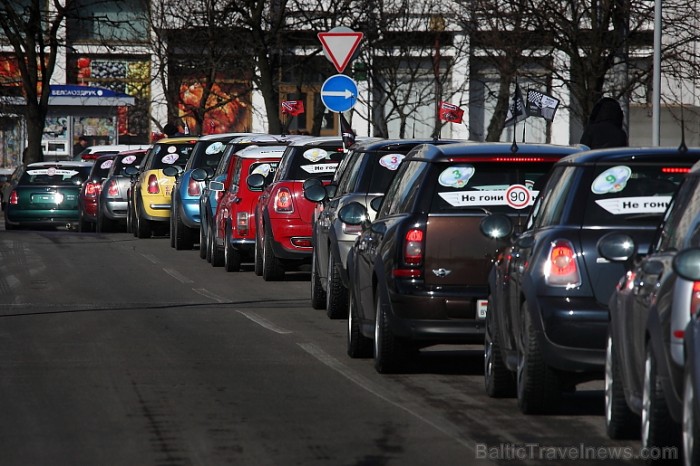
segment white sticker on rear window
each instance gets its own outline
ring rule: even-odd
[[[53,176],[58,175],[66,177],[66,176],[71,177],[78,174],[79,172],[74,170],[58,169],[54,167],[50,167],[43,169],[36,169],[28,170],[27,173],[32,176],[39,175],[46,175]]]
[[[626,166],[616,166],[606,170],[596,177],[592,184],[591,189],[594,194],[604,194],[620,192],[625,188],[627,181],[631,178],[632,170]]]
[[[129,156],[125,156],[122,160],[122,164],[129,165],[136,161],[136,156],[130,155]]]
[[[381,157],[379,161],[380,165],[392,171],[398,170],[398,167],[405,156],[402,154],[389,154]]]
[[[107,161],[103,161],[103,162],[100,166],[100,168],[104,169],[108,169],[112,166],[113,162],[113,160],[105,160]]]
[[[299,167],[308,173],[334,173],[337,167],[337,163],[324,163],[326,164],[308,165],[303,165]]]
[[[671,200],[671,196],[640,196],[636,197],[629,197],[615,198],[596,200],[597,204],[611,214],[616,215],[643,214],[655,214],[664,213]]]
[[[329,159],[331,157],[326,150],[318,148],[312,148],[314,149],[309,149],[304,152],[303,155],[304,158],[312,162],[317,162],[325,159]]]
[[[453,166],[444,170],[440,175],[438,179],[439,184],[446,187],[460,188],[466,186],[469,181],[476,171],[472,165],[465,165],[463,166]]]
[[[256,167],[252,170],[251,174],[260,174],[266,177],[268,176],[272,169],[271,165],[269,164],[261,164]]]
[[[223,151],[225,147],[225,145],[221,142],[214,142],[214,143],[207,147],[205,151],[207,155],[217,154]]]
[[[466,191],[444,192],[438,193],[441,198],[454,207],[497,206],[503,206],[510,205],[506,198],[506,190],[489,190],[487,191]],[[531,190],[529,200],[524,200],[524,205],[515,208],[523,208],[532,205],[539,192]]]
[[[177,152],[177,147],[175,146],[170,146],[167,148],[167,152],[169,153],[173,153]]]
[[[161,160],[164,164],[173,164],[177,161],[179,157],[178,154],[168,154],[164,156],[163,156]]]

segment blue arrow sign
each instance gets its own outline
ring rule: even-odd
[[[335,112],[344,112],[350,110],[356,103],[358,94],[358,90],[356,82],[346,75],[338,74],[327,79],[323,84],[321,90],[321,100],[328,110]]]

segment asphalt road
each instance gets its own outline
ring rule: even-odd
[[[494,400],[483,394],[482,347],[445,346],[425,350],[403,374],[384,376],[375,373],[370,360],[352,360],[345,355],[345,320],[332,321],[309,305],[309,272],[290,273],[284,282],[269,283],[252,274],[252,265],[241,273],[227,273],[199,258],[198,251],[174,251],[166,238],[138,239],[124,233],[100,234],[55,230],[4,231],[0,226],[0,465],[460,465],[513,464],[513,458],[528,464],[643,464],[638,460],[613,461],[609,455],[638,456],[638,441],[610,441],[604,432],[602,383],[596,381],[565,397],[560,415],[527,417],[519,413],[514,399]]]

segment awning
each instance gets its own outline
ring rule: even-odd
[[[49,98],[48,102],[50,106],[98,106],[106,107],[123,106],[133,106],[135,103],[135,98],[126,94],[117,92],[110,89],[92,86],[68,85],[51,85]]]

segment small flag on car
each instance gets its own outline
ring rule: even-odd
[[[527,114],[530,116],[534,116],[541,117],[551,122],[553,120],[560,101],[557,99],[551,96],[535,90],[528,90],[527,97]]]
[[[453,104],[447,102],[441,101],[439,104],[439,113],[440,119],[447,122],[456,123],[462,123],[464,111],[457,106]]]
[[[282,113],[291,115],[292,116],[296,116],[304,113],[304,104],[302,100],[291,100],[289,101],[283,101],[281,105],[282,105]]]
[[[350,124],[342,113],[339,113],[342,138],[344,147],[348,148],[355,143],[355,133],[352,128]]]
[[[514,97],[510,106],[509,106],[506,118],[504,125],[506,127],[513,125],[527,118],[528,116],[527,111],[519,85],[516,83],[515,92]]]

